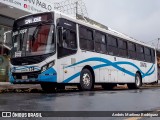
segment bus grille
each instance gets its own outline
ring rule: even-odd
[[[29,80],[30,79],[33,79],[31,78],[37,79],[39,74],[41,74],[41,71],[36,71],[38,72],[26,73],[12,73],[12,74],[15,80],[16,79],[22,79],[22,76],[27,76]]]

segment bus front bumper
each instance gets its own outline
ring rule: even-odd
[[[52,68],[49,68],[49,69],[42,73],[37,75],[39,77],[35,78],[31,78],[31,77],[27,79],[17,79],[16,80],[14,76],[10,74],[10,82],[14,84],[31,84],[29,83],[34,84],[38,84],[44,82],[48,82],[57,83],[57,75],[56,71]],[[22,76],[19,72],[19,76],[21,76],[21,78],[23,77]],[[29,74],[28,75],[29,77]]]

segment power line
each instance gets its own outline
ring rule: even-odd
[[[150,43],[154,41],[157,41],[157,39],[152,40],[145,43]],[[159,38],[158,37],[158,39],[159,39]]]
[[[160,38],[158,38],[157,48],[158,50],[160,39]]]

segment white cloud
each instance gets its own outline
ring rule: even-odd
[[[160,1],[158,0],[110,0],[95,0],[91,2],[91,0],[84,0],[86,4],[88,10],[89,16],[90,17],[93,19],[98,21],[120,32],[127,34],[132,37],[134,38],[145,42],[156,39],[156,38],[160,37]]]
[[[144,41],[145,42],[156,39],[156,38],[160,37],[160,0],[82,0],[85,2],[88,12],[90,18],[95,20],[108,26],[118,31],[126,34],[138,40]],[[59,1],[65,1],[63,0],[55,0],[56,2]],[[50,0],[50,1],[54,2],[51,0]]]

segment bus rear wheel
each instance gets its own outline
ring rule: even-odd
[[[80,84],[79,89],[81,90],[88,91],[92,90],[94,86],[93,77],[90,71],[91,70],[85,69],[84,68],[81,72],[80,79]]]
[[[55,91],[55,84],[53,83],[41,83],[41,87],[44,92],[49,92],[50,93]]]
[[[131,84],[130,83],[128,84],[127,85],[129,89],[139,89],[142,85],[142,79],[139,73],[136,73],[135,78],[135,83]]]

